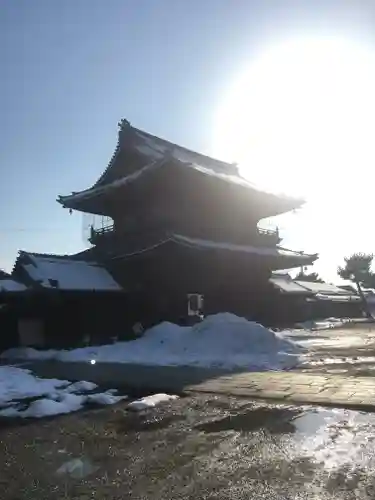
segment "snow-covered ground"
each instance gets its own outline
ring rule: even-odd
[[[241,318],[229,313],[222,313],[206,317],[202,322],[190,327],[182,327],[168,322],[164,322],[147,330],[142,337],[136,340],[95,347],[80,348],[68,351],[38,351],[30,348],[12,349],[2,354],[3,359],[19,359],[42,360],[51,359],[69,362],[104,362],[131,363],[147,365],[216,367],[231,369],[239,367],[249,370],[278,370],[293,367],[298,363],[304,349],[282,332],[274,332],[257,323]]]
[[[37,418],[68,413],[79,410],[87,403],[95,403],[101,405],[115,404],[127,397],[115,395],[116,390],[110,390],[103,392],[87,394],[87,392],[96,390],[98,386],[91,382],[83,381],[72,383],[66,380],[48,379],[41,379],[32,374],[30,370],[12,366],[0,366],[0,417],[32,417]],[[39,398],[29,403],[29,399]]]

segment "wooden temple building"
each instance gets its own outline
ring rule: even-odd
[[[142,297],[144,307],[142,319],[182,321],[186,315],[188,294],[204,295],[204,314],[227,311],[265,322],[270,313],[270,295],[274,289],[269,280],[273,271],[311,265],[318,257],[282,248],[278,232],[260,229],[257,224],[263,219],[278,215],[300,207],[303,201],[262,191],[240,176],[237,166],[192,151],[133,127],[126,119],[119,123],[118,144],[106,169],[93,186],[83,191],[59,197],[58,202],[65,208],[95,215],[100,224],[91,225],[89,240],[92,247],[80,254],[79,259],[95,261],[107,269],[121,287],[129,293]]]

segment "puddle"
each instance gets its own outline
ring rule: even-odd
[[[130,414],[125,416],[120,420],[115,423],[116,431],[120,433],[135,432],[149,432],[169,427],[172,423],[183,420],[183,417],[175,415],[171,416],[162,416],[164,417],[157,416],[145,417],[138,414]]]
[[[347,479],[352,478],[349,482],[359,474],[371,472],[371,478],[375,472],[375,415],[352,410],[311,407],[261,407],[230,414],[224,418],[213,420],[197,425],[195,429],[207,433],[215,433],[235,431],[241,434],[240,441],[247,442],[246,432],[252,440],[255,436],[258,443],[262,443],[262,449],[266,450],[275,445],[277,450],[282,450],[283,456],[288,458],[289,463],[298,464],[307,462],[317,470],[324,471],[330,475],[343,473]]]
[[[233,430],[239,432],[249,432],[260,429],[264,429],[272,433],[290,433],[295,432],[295,427],[292,420],[303,410],[287,408],[271,408],[265,407],[252,409],[234,415],[230,415],[222,419],[212,421],[197,425],[195,429],[208,433],[227,431]]]
[[[342,410],[328,409],[316,409],[311,409],[305,410],[298,415],[293,419],[293,424],[297,433],[303,434],[304,436],[308,436],[315,435],[320,428],[327,425],[329,421],[333,418],[335,414],[340,412]]]

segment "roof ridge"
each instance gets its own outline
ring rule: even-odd
[[[90,265],[101,265],[95,261],[91,260],[86,260],[82,254],[84,252],[79,252],[76,254],[58,254],[46,253],[32,252],[21,250],[19,252],[19,257],[23,255],[30,256],[38,258],[55,259],[56,260],[86,263]]]
[[[74,254],[68,255],[70,254],[61,254],[45,253],[35,252],[23,250],[20,250],[19,253],[21,255],[29,255],[41,257],[48,257],[66,259],[70,259]]]
[[[118,123],[118,128],[119,126],[117,141],[115,149],[106,167],[101,176],[97,180],[92,187],[94,187],[98,185],[106,175],[109,170],[112,166],[121,148],[121,143],[122,133],[125,126],[131,126],[129,121],[122,119]]]
[[[159,140],[166,143],[174,148],[181,149],[189,153],[193,153],[193,154],[207,159],[220,164],[224,166],[224,165],[232,167],[238,164],[234,162],[228,162],[224,160],[219,159],[204,153],[202,153],[181,145],[159,136],[157,136],[141,129],[135,128],[137,127],[132,127],[135,131],[145,135],[153,139]],[[227,174],[230,175],[235,175],[235,174]],[[241,174],[236,174],[237,175]]]
[[[207,154],[202,153],[181,145],[159,136],[155,135],[136,127],[132,126],[130,122],[124,118],[118,122],[118,128],[119,126],[117,141],[115,149],[105,169],[102,174],[92,187],[97,186],[105,177],[107,173],[113,165],[117,156],[121,149],[125,133],[131,129],[136,133],[140,133],[151,139],[163,142],[170,146],[170,147],[182,150],[187,153],[193,154],[200,158],[208,160],[221,166],[222,167],[233,167],[238,165],[232,161],[232,163],[222,160],[216,158]],[[227,174],[230,175],[240,175],[239,172],[236,174]]]

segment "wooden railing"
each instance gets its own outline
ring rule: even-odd
[[[261,228],[258,227],[258,233],[260,234],[277,235],[278,237],[279,233],[278,228],[274,229],[276,230],[271,229],[267,229]]]
[[[255,236],[254,240],[247,243],[251,244],[255,244],[261,246],[272,246],[277,244],[281,241],[278,229],[274,230],[270,229],[257,228],[257,236]],[[90,243],[95,244],[103,238],[109,237],[115,233],[114,229],[114,225],[115,224],[111,223],[98,228],[91,227],[89,239]],[[150,226],[149,231],[145,230],[147,232],[152,231],[156,229],[156,228]],[[206,239],[210,239],[209,233],[207,234]],[[200,238],[204,239],[204,235],[201,235]],[[248,238],[244,238],[244,244],[247,239]],[[199,237],[193,235],[190,236],[195,237]],[[131,236],[130,232],[128,236]]]

